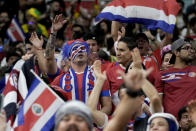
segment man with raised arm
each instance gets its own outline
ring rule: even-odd
[[[55,42],[56,35],[57,31],[61,28],[66,21],[66,20],[63,19],[62,15],[57,15],[53,21],[52,27],[51,28],[51,32],[46,48],[44,56],[43,57],[43,52],[40,52],[39,59],[41,60],[40,63],[42,66],[44,71],[45,69],[48,74],[49,74],[56,78],[54,80],[51,84],[54,90],[61,93],[67,101],[68,100],[78,100],[82,101],[86,103],[89,95],[94,87],[96,80],[92,66],[88,66],[88,61],[89,49],[88,44],[84,41],[79,39],[77,40],[68,41],[64,46],[63,49],[63,60],[67,58],[70,62],[70,68],[66,72],[60,71],[57,67],[56,61],[54,56]],[[110,114],[111,110],[111,101],[109,89],[105,88],[102,91],[100,100],[101,106],[101,110],[107,114]],[[107,87],[109,86],[104,86]]]
[[[105,128],[108,122],[108,119],[111,119],[106,114],[96,108],[96,106],[98,102],[101,90],[105,80],[106,80],[106,76],[105,73],[101,73],[101,62],[99,61],[95,61],[94,65],[95,75],[97,79],[98,83],[96,83],[95,87],[92,92],[88,100],[88,106],[90,107],[92,114],[94,122],[97,126],[100,130],[101,129]],[[150,100],[150,104],[152,112],[152,113],[161,112],[162,112],[162,106],[161,101],[159,97],[158,93],[154,86],[147,80],[142,77],[137,77],[143,74],[144,76],[143,71],[142,71],[137,68],[140,68],[142,62],[141,58],[142,57],[138,55],[137,49],[134,49],[132,53],[133,62],[133,66],[132,67],[137,74],[133,75],[138,78],[139,81],[136,84],[137,85],[142,85],[138,88],[142,88],[143,91]],[[138,105],[137,111],[133,111],[132,113],[133,113],[129,118],[129,120],[137,118],[137,125],[135,122],[132,128],[135,130],[137,130],[146,129],[148,117],[142,120],[141,117],[139,122],[138,119],[140,115],[140,111],[142,110],[142,103],[144,103],[144,98],[142,93],[141,90],[139,94],[138,92],[138,100],[137,107]],[[134,71],[130,70],[130,68],[127,75],[123,75],[125,74],[121,72],[121,75],[122,73],[124,79],[125,85],[131,85],[132,83],[128,82],[133,80],[134,78],[131,73]],[[121,88],[119,92],[120,92],[119,95],[122,101],[125,96],[124,90],[125,92],[126,88]],[[126,111],[130,111],[133,106],[134,105],[129,104],[126,108],[129,109]],[[139,79],[144,79],[142,83],[140,82],[141,80]],[[114,113],[112,117],[115,116],[116,113]],[[135,84],[134,84],[133,89],[135,85]],[[129,127],[131,130],[130,126]]]

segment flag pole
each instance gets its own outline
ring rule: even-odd
[[[30,69],[30,71],[43,85],[44,83],[44,86],[48,88],[52,93],[54,95],[58,98],[60,99],[60,101],[65,103],[64,99],[63,101],[62,98],[57,95],[44,81],[32,70],[34,69]]]

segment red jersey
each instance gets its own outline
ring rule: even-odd
[[[172,114],[176,116],[177,118],[177,114],[179,110],[182,106],[186,106],[189,101],[193,99],[196,99],[196,66],[188,66],[182,69],[177,69],[172,67],[168,69],[161,72],[160,73],[160,77],[157,77],[156,84],[156,88],[157,88],[159,93],[163,93],[163,101],[164,111]]]
[[[122,77],[118,72],[117,74],[117,70],[123,70],[121,71],[125,72],[125,68],[121,65],[117,63],[114,64],[116,65],[114,65],[110,68],[107,70],[106,75],[107,73],[107,78],[106,82],[108,83],[107,86],[109,85],[110,93],[111,91],[112,101],[115,106],[117,106],[117,105],[119,102],[118,93],[118,89],[119,91],[121,84],[122,86],[123,81]]]
[[[157,49],[157,50],[153,52],[152,56],[142,56],[142,60],[144,65],[146,68],[146,69],[150,69],[148,68],[153,67],[154,70],[153,71],[148,77],[149,80],[153,85],[155,81],[155,77],[159,71],[160,70],[161,62],[160,48]]]
[[[101,68],[102,72],[109,69],[110,68],[115,64],[113,63],[112,63],[109,61],[101,60]]]
[[[162,64],[162,62],[161,57],[162,59],[161,54],[161,50],[162,49],[158,48],[152,53],[152,56],[156,58],[155,59],[155,60],[158,65],[159,70]],[[153,59],[154,59],[154,58],[153,58]]]
[[[55,79],[51,84],[51,85],[55,90],[59,92],[64,96],[66,100],[79,100],[84,102],[85,103],[86,103],[89,95],[94,87],[96,80],[94,73],[92,69],[92,68],[87,66],[84,72],[82,73],[76,73],[72,68],[67,72],[62,74],[55,78]],[[105,96],[110,96],[110,94],[108,86],[103,86],[106,88],[103,88],[100,96],[102,97]]]

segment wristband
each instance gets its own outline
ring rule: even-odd
[[[139,95],[138,92],[139,91],[134,91],[129,88],[128,89],[127,87],[126,92],[129,97],[135,98]]]

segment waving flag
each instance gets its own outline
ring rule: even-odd
[[[179,4],[174,0],[114,0],[108,4],[96,18],[97,19],[94,20],[99,21],[102,19],[107,19],[113,21],[117,21],[125,23],[134,23],[143,24],[147,29],[151,29],[154,30],[158,28],[159,28],[166,32],[171,33],[172,33],[176,22],[176,16],[180,8]]]
[[[62,104],[64,104],[64,101],[53,92],[36,74],[32,71],[33,73],[36,77],[34,81],[31,86],[27,96],[24,101],[24,102],[21,107],[15,121],[14,126],[14,130],[18,131],[31,130],[50,130],[54,124],[55,113]]]
[[[12,19],[12,20],[10,25],[7,30],[7,34],[9,38],[12,42],[19,41],[24,41],[25,39],[25,35],[19,23],[15,17]]]
[[[16,114],[17,109],[17,105],[20,105],[27,93],[27,87],[24,86],[26,86],[24,78],[20,72],[22,67],[24,63],[24,60],[21,59],[15,64],[8,78],[8,80],[5,88],[3,92],[4,97],[3,108],[4,108],[6,112],[7,120],[11,122],[11,126],[13,124],[14,118]],[[18,85],[22,85],[23,86],[18,86]]]

